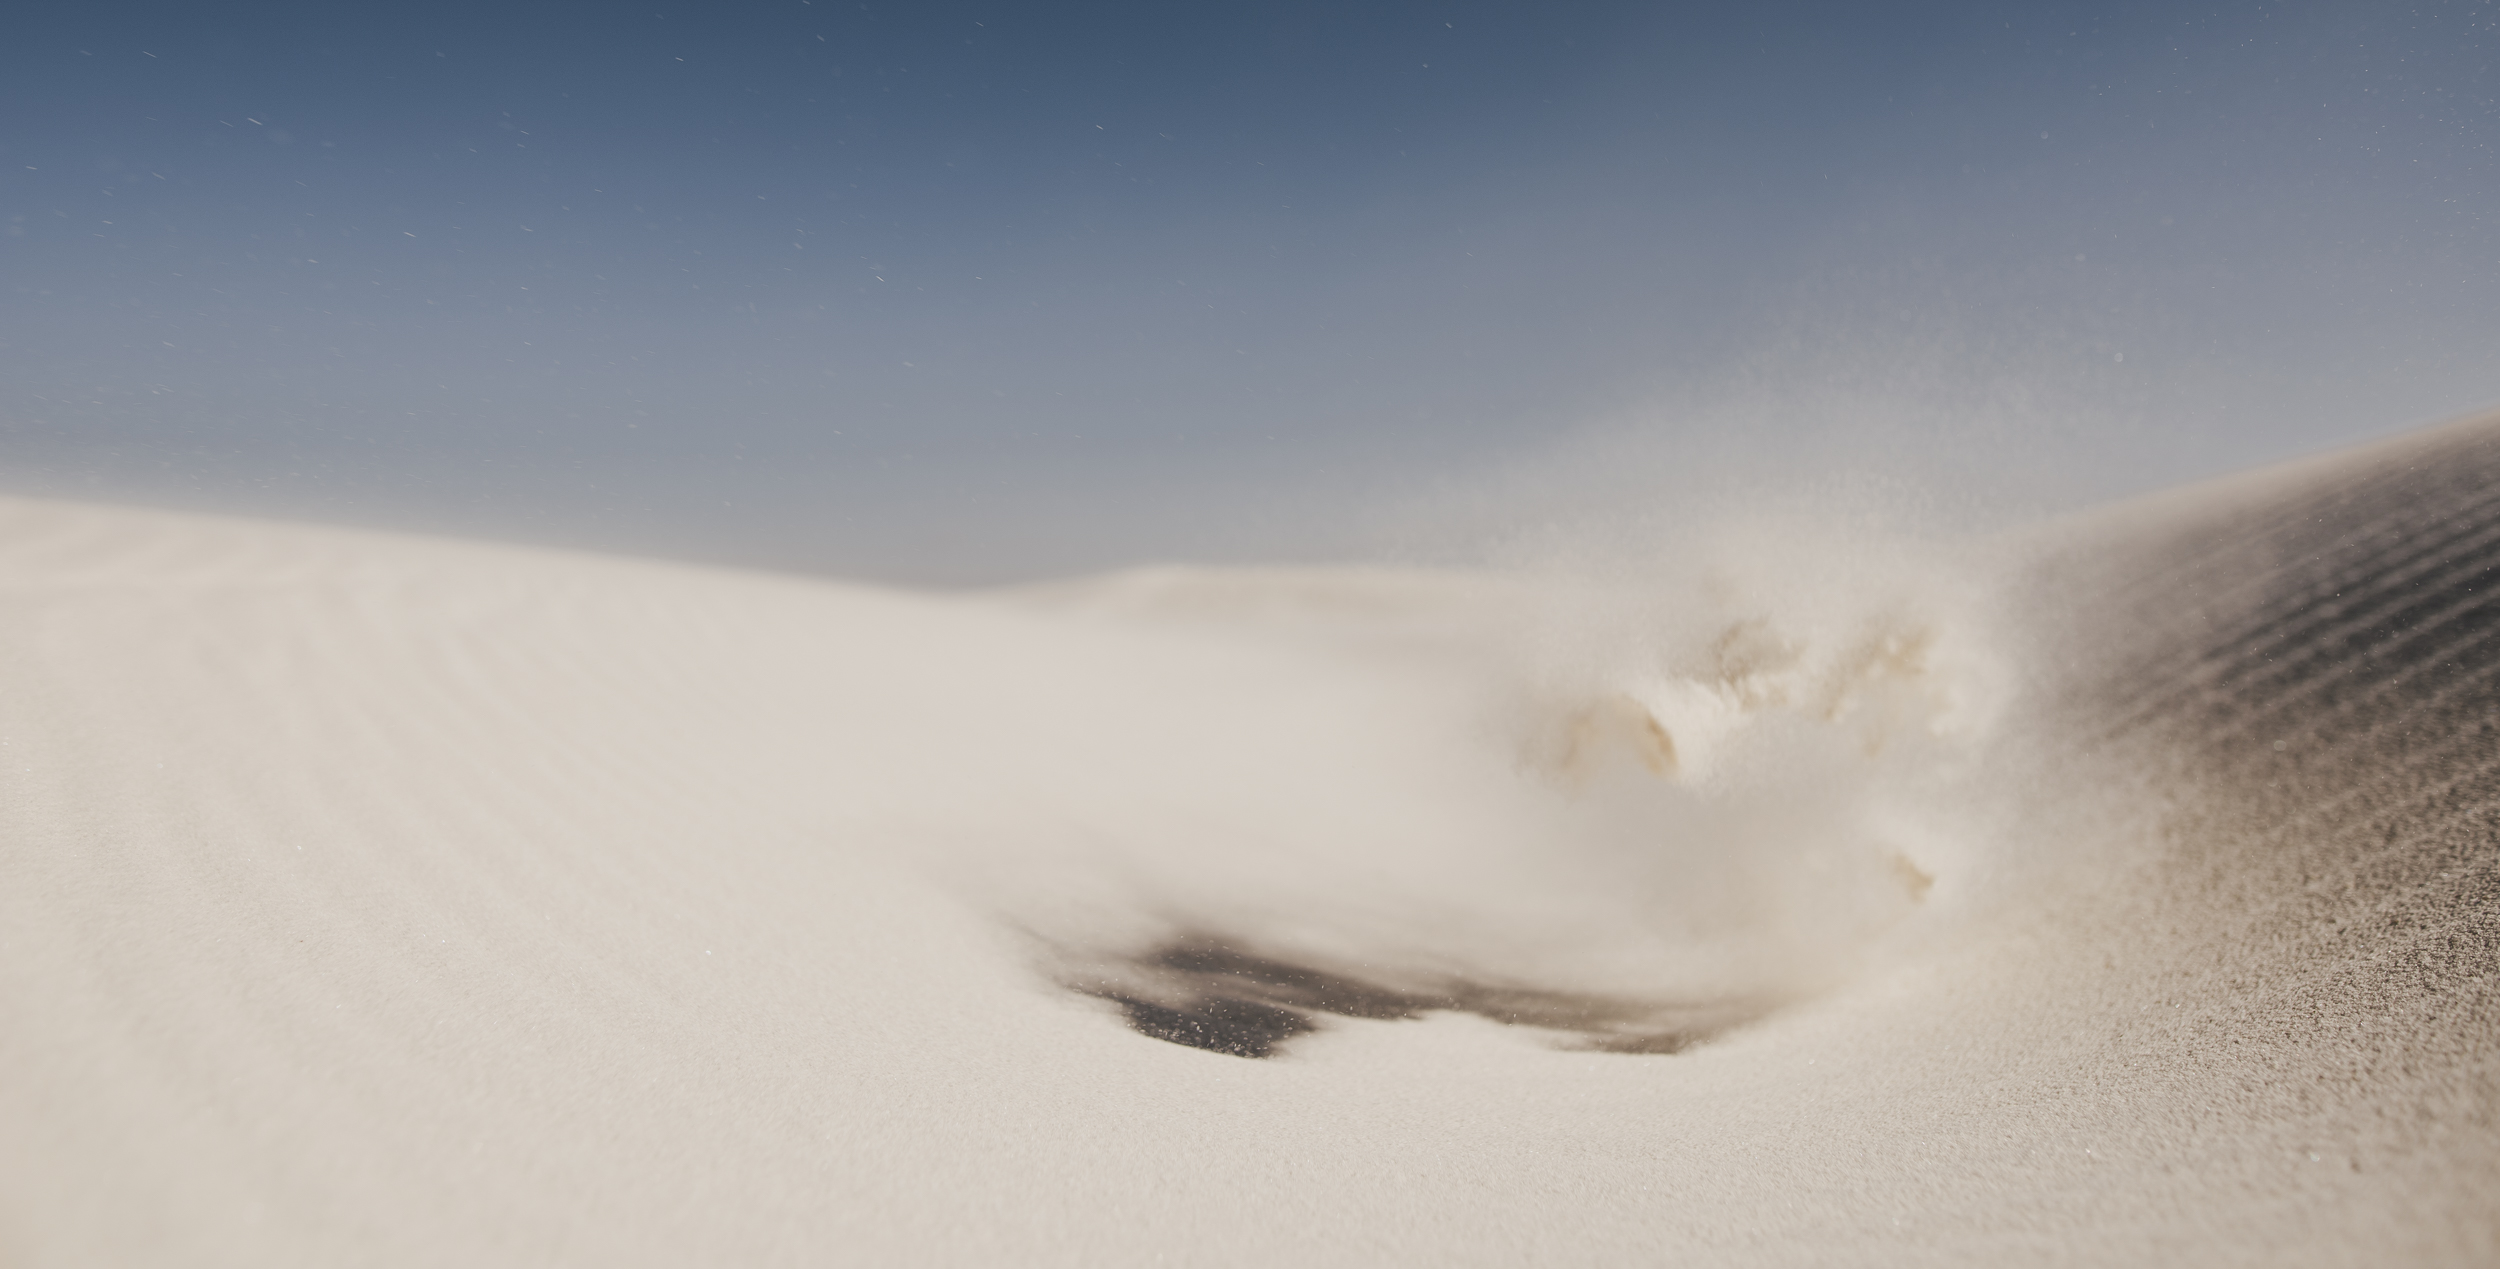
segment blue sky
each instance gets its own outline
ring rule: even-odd
[[[0,488],[493,535],[912,580],[985,580],[1160,558],[1324,558],[1377,548],[1384,509],[1579,452],[1809,469],[1887,462],[1934,482],[1996,484],[2047,504],[2144,488],[2500,403],[2500,167],[2494,5],[870,5],[780,1],[721,5],[52,5],[0,46]]]

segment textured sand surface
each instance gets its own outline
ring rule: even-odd
[[[14,1265],[989,1263],[1893,1263],[2492,1264],[2500,1239],[2500,429],[2482,422],[2130,507],[1954,559],[1635,603],[1533,578],[1389,573],[1159,573],[952,599],[613,560],[41,502],[0,506],[0,1261]],[[1248,1024],[1269,1060],[1214,1050]]]

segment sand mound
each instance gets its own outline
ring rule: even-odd
[[[2487,1263],[2500,1253],[2500,426],[2482,423],[2112,513],[1939,561],[1823,559],[1649,596],[1511,575],[1163,571],[952,599],[613,560],[38,502],[0,502],[0,950],[0,1259],[12,1264],[685,1263],[1831,1263]]]

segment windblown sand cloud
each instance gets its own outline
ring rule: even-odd
[[[32,501],[2,505],[0,855],[0,1252],[23,1264],[424,1262],[1601,1263],[1695,1255],[1739,1263],[2481,1262],[2500,1252],[2497,1011],[2500,425],[2478,423],[1970,547],[1918,548],[1752,526],[1658,574],[1163,571],[953,599],[581,557]]]

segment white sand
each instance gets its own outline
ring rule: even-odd
[[[9,1265],[1703,1263],[2487,1263],[2500,1254],[2488,921],[2437,904],[2463,950],[2428,995],[2299,996],[2335,975],[2414,973],[2413,942],[2323,943],[2242,917],[2281,900],[2224,886],[2176,898],[2182,820],[2156,761],[2066,741],[2093,660],[1991,608],[1987,563],[1864,562],[1783,588],[1652,603],[1519,579],[1379,573],[1157,574],[974,598],[932,598],[719,571],[52,503],[0,502],[0,1258]],[[1217,927],[1389,981],[1461,975],[1542,989],[1779,1003],[1765,1018],[1672,1056],[1574,1051],[1567,1036],[1448,1013],[1413,1022],[1335,1019],[1263,1062],[1154,1041],[1050,976],[1094,972],[1179,927]],[[1759,616],[1791,650],[1724,671],[1725,631]],[[1645,769],[1646,732],[1625,698],[1678,734],[1674,770]],[[1906,638],[1923,650],[1898,673],[1867,659]],[[2338,913],[2390,902],[2348,885]]]

